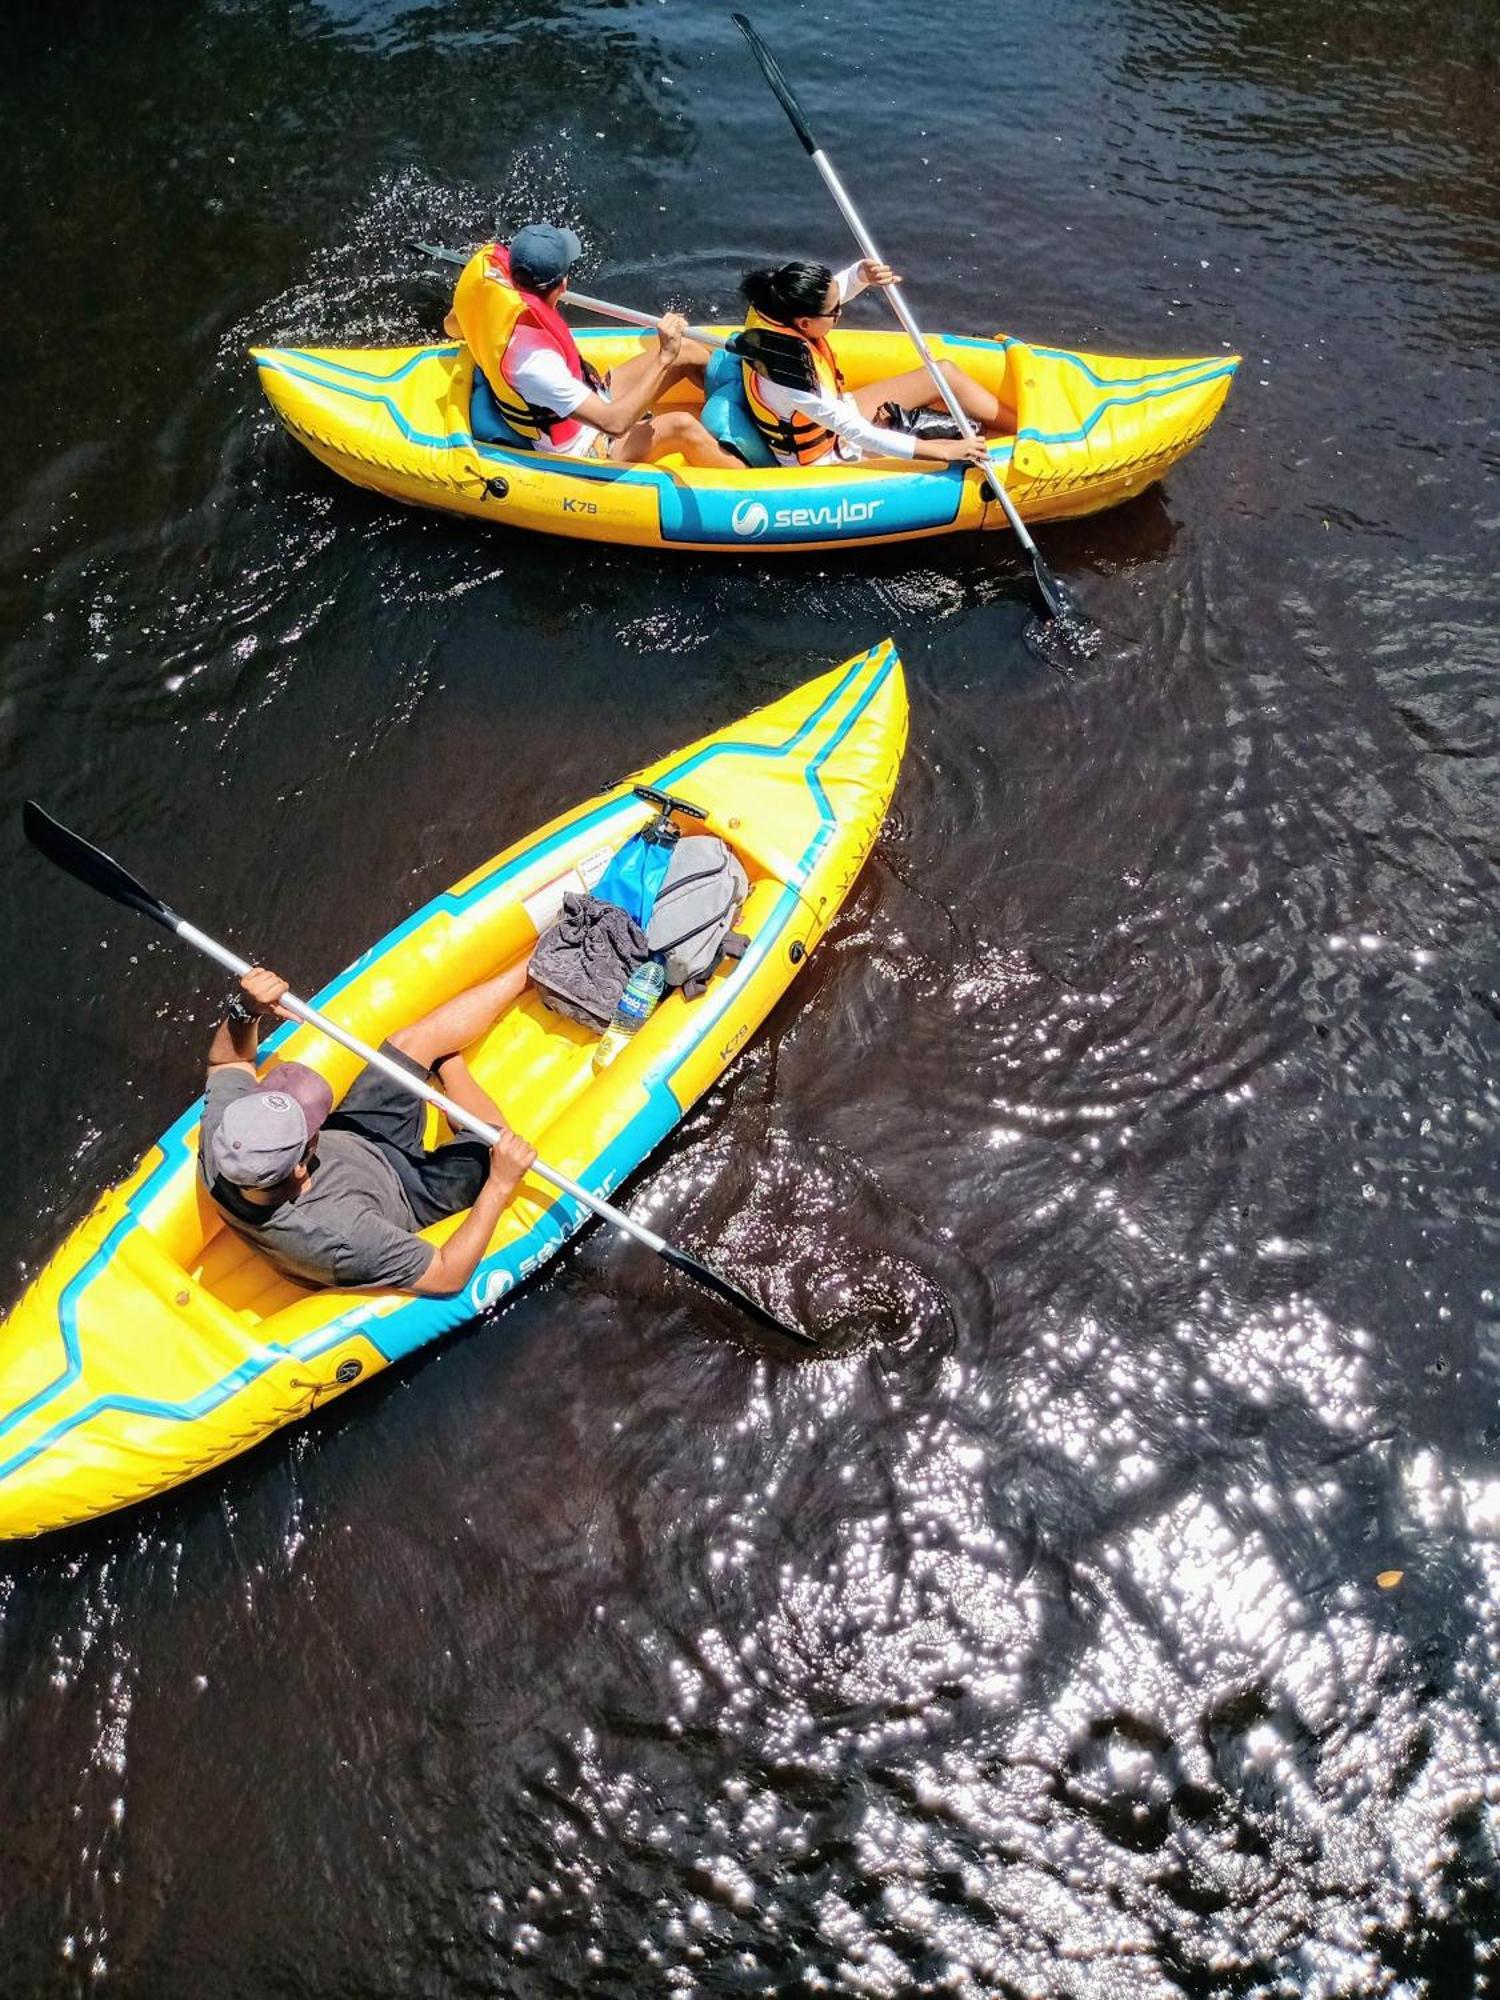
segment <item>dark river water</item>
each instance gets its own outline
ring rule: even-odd
[[[1021,563],[1008,537],[762,566],[594,550],[403,510],[336,482],[274,426],[243,354],[250,341],[431,338],[444,297],[401,248],[412,233],[463,244],[541,213],[580,227],[593,291],[709,314],[752,260],[847,254],[837,217],[726,16],[703,1],[11,0],[4,35],[6,397],[0,403],[0,1000],[6,1019],[0,1283],[5,1299],[192,1095],[224,987],[205,965],[51,874],[22,846],[14,801],[35,793],[197,919],[314,989],[423,898],[583,794],[891,632],[912,684],[913,741],[892,819],[840,923],[780,1011],[629,1195],[657,1225],[787,1299],[849,1292],[860,1336],[817,1365],[772,1363],[650,1261],[596,1231],[507,1309],[215,1476],[89,1532],[0,1554],[0,1990],[8,1996],[780,1994],[1447,1996],[1486,1991],[1500,1918],[1500,1087],[1497,347],[1500,343],[1500,35],[1487,0],[1056,0],[1044,7],[756,4],[755,13],[927,323],[1109,350],[1246,355],[1224,417],[1162,492],[1041,539],[1109,638],[1099,658],[1061,673],[1027,649]]]

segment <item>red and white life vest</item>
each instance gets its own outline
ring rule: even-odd
[[[486,379],[505,420],[519,435],[535,444],[544,437],[555,450],[565,451],[584,426],[574,417],[563,417],[523,397],[507,373],[507,354],[518,328],[524,326],[559,356],[575,379],[594,391],[602,385],[598,374],[581,356],[571,331],[556,309],[538,295],[520,289],[511,276],[508,250],[497,242],[479,250],[460,273],[445,331],[465,342]]]

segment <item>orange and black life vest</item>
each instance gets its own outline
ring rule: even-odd
[[[742,364],[744,393],[755,426],[768,446],[779,455],[805,465],[820,461],[836,443],[836,434],[804,412],[795,412],[788,418],[781,417],[762,400],[760,378],[748,361]],[[843,393],[844,380],[827,339],[812,339],[751,309],[747,313],[745,326],[765,328],[801,341],[807,347],[820,390],[830,401]]]
[[[520,436],[535,444],[544,436],[555,449],[565,449],[583,427],[578,420],[529,402],[516,388],[506,372],[506,353],[518,327],[523,324],[538,335],[563,361],[574,378],[597,391],[602,379],[580,354],[570,329],[555,308],[534,293],[521,290],[512,279],[507,249],[495,243],[478,250],[460,274],[444,330],[465,342],[487,381],[504,419]]]

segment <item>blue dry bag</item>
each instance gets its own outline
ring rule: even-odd
[[[674,842],[657,840],[649,830],[634,836],[619,850],[592,891],[597,899],[623,908],[644,931],[648,924],[658,893],[672,860]]]

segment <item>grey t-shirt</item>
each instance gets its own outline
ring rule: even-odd
[[[415,1233],[415,1220],[396,1172],[377,1145],[353,1132],[324,1130],[317,1139],[317,1165],[307,1186],[296,1198],[268,1212],[264,1222],[248,1223],[216,1203],[226,1222],[258,1247],[281,1272],[311,1283],[349,1288],[408,1289],[427,1272],[436,1250]],[[211,1184],[206,1149],[229,1104],[255,1086],[255,1077],[245,1068],[227,1065],[209,1072],[200,1132],[199,1168],[206,1184]]]

